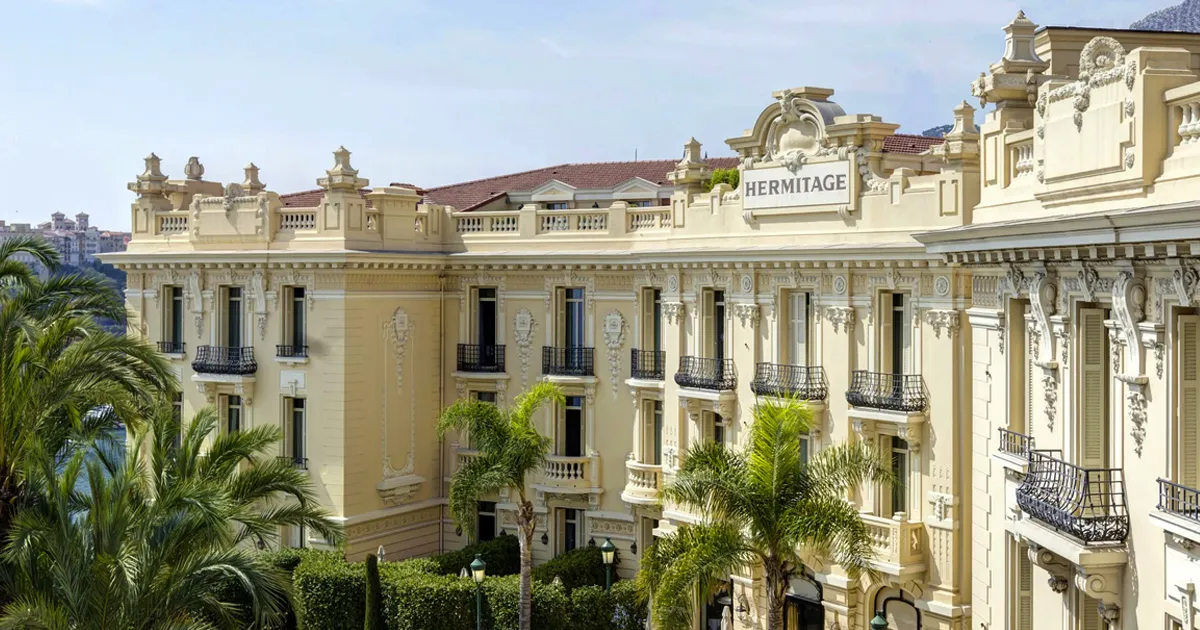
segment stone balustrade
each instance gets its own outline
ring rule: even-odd
[[[593,458],[584,456],[572,456],[550,455],[544,467],[542,484],[562,488],[588,488],[592,486]]]
[[[662,469],[661,465],[648,464],[639,462],[630,458],[626,461],[627,477],[627,483],[622,494],[622,500],[630,503],[645,504],[649,505],[657,503],[662,484]]]
[[[876,554],[875,559],[885,573],[894,574],[904,572],[924,562],[924,524],[919,522],[909,522],[905,513],[896,513],[892,518],[888,518],[865,514],[861,515],[871,541],[871,545]]]

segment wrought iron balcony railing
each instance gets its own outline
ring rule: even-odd
[[[1028,454],[1030,471],[1016,491],[1018,505],[1030,516],[1087,544],[1124,541],[1128,534],[1129,524],[1122,473],[1120,469],[1084,468],[1061,460],[1061,451],[1031,450]]]
[[[457,344],[457,371],[461,372],[484,373],[502,373],[506,369],[505,345]]]
[[[594,353],[592,347],[555,347],[543,346],[542,368],[543,374],[550,375],[573,376],[594,376]]]
[[[853,406],[904,412],[921,412],[927,410],[927,397],[922,377],[918,375],[908,375],[860,371],[853,371],[850,387],[846,393],[847,402]]]
[[[308,345],[276,345],[277,351],[276,356],[280,358],[308,358]]]
[[[294,467],[301,470],[308,470],[308,461],[306,457],[292,456],[278,456],[277,459],[282,462],[289,463]]]
[[[999,451],[1008,454],[1027,459],[1030,451],[1034,450],[1034,438],[1020,433],[1003,428],[999,428]]]
[[[663,380],[665,376],[665,351],[658,351],[640,350],[635,348],[631,350],[631,378],[635,379],[656,380]]]
[[[1158,484],[1159,498],[1157,508],[1161,511],[1200,523],[1200,491],[1159,477]]]
[[[184,354],[186,345],[184,342],[178,341],[159,341],[157,344],[159,352],[163,354]]]
[[[763,363],[756,363],[755,376],[750,386],[755,395],[776,396],[794,396],[804,400],[817,401],[827,400],[828,386],[823,368],[819,366],[800,366],[781,364]]]
[[[680,358],[680,367],[674,378],[675,382],[681,387],[685,387],[718,391],[734,390],[737,382],[733,360],[690,356],[685,356]]]
[[[193,370],[198,373],[224,375],[250,375],[255,373],[257,369],[252,347],[234,347],[200,346],[192,363]]]

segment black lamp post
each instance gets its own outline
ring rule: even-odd
[[[470,564],[471,575],[476,585],[477,593],[477,630],[483,630],[482,619],[482,584],[485,578],[486,563],[482,560],[481,556],[477,554],[474,561]]]
[[[606,590],[611,589],[612,581],[612,568],[615,558],[616,547],[608,537],[600,547],[603,562],[606,568]]]

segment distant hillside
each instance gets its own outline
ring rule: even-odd
[[[1144,30],[1186,32],[1200,32],[1200,0],[1186,0],[1180,4],[1156,11],[1131,24],[1130,29]]]
[[[921,132],[921,136],[940,138],[944,137],[946,133],[950,132],[953,128],[953,124],[946,124],[931,128]]]

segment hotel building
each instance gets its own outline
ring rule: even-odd
[[[371,186],[341,148],[312,192],[269,192],[251,163],[241,183],[207,182],[197,159],[174,181],[151,154],[135,183],[129,252],[103,257],[126,271],[133,326],[172,358],[184,387],[183,407],[219,406],[225,430],[269,424],[285,430],[280,455],[307,469],[324,503],[346,525],[351,560],[383,546],[392,559],[462,547],[467,542],[446,508],[449,477],[473,453],[467,436],[436,437],[438,411],[465,395],[506,404],[537,379],[561,384],[567,402],[537,417],[555,449],[531,484],[539,516],[534,562],[609,537],[619,547],[622,577],[632,577],[647,544],[699,516],[658,500],[690,444],[710,440],[739,445],[758,397],[797,394],[810,400],[815,422],[805,448],[865,439],[887,454],[899,481],[893,487],[863,487],[852,496],[875,543],[874,573],[858,579],[815,555],[790,585],[787,628],[864,628],[879,609],[893,628],[1010,629],[1192,628],[1200,548],[1200,295],[1200,222],[1192,201],[1200,187],[1200,35],[1037,27],[1022,15],[1004,28],[1003,56],[969,86],[986,110],[981,127],[966,101],[953,110],[954,127],[943,139],[904,135],[878,116],[846,113],[829,88],[801,87],[775,92],[746,131],[725,141],[737,157],[706,159],[698,141],[688,141],[679,160],[564,165],[438,188],[398,184]],[[727,606],[739,630],[764,625],[762,578],[751,566],[698,609],[696,628],[709,628]],[[503,494],[480,504],[480,537],[516,531],[511,499]],[[715,168],[740,168],[740,186],[705,184]],[[322,544],[296,530],[284,534],[286,545]]]

